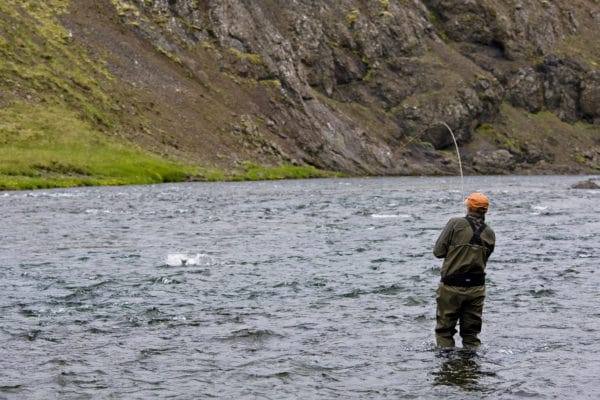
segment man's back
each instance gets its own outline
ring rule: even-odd
[[[484,273],[487,261],[494,249],[495,245],[495,234],[492,228],[485,224],[483,215],[478,213],[470,212],[467,217],[450,219],[436,243],[434,247],[434,255],[439,258],[444,258],[441,273],[443,277],[454,274],[461,273]],[[473,243],[473,236],[478,233],[479,243]]]

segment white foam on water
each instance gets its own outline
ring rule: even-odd
[[[532,206],[531,209],[530,215],[536,215],[534,216],[542,215],[546,215],[551,211],[548,211],[549,207],[545,206]]]
[[[407,219],[412,218],[412,215],[408,214],[372,214],[371,217],[374,218],[384,219],[397,218]]]
[[[85,212],[86,214],[90,214],[95,215],[102,213],[107,214],[111,213],[111,211],[106,209],[86,209]]]
[[[513,350],[507,349],[499,349],[498,352],[499,353],[501,354],[512,355],[514,354]]]
[[[213,263],[211,257],[205,254],[199,253],[193,255],[181,253],[171,253],[173,254],[168,254],[165,263],[170,266],[185,266],[210,265]]]
[[[43,191],[39,192],[37,191],[33,191],[35,192],[29,192],[25,194],[25,197],[31,197],[35,198],[39,197],[56,198],[66,198],[81,197],[81,193],[77,192],[58,192],[60,191],[54,192],[47,192]]]

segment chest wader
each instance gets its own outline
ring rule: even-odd
[[[485,284],[485,273],[476,273],[468,272],[466,273],[453,274],[442,278],[442,283],[438,288],[436,298],[437,302],[436,325],[436,342],[439,347],[455,347],[454,335],[457,331],[455,327],[459,321],[463,347],[478,347],[481,343],[478,337],[482,327],[482,316],[485,293],[480,287]],[[477,228],[471,219],[466,218],[474,232],[468,244],[486,247],[480,236],[487,226],[483,223]]]
[[[443,283],[450,286],[467,287],[481,286],[485,284],[485,272],[478,273],[466,272],[468,273],[453,274],[442,278]],[[486,248],[481,238],[481,234],[487,226],[484,222],[477,228],[474,223],[469,218],[465,218],[469,223],[472,228],[473,234],[469,242],[470,245],[474,245]]]

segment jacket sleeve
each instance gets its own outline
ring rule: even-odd
[[[486,264],[490,256],[493,252],[495,248],[495,234],[493,230],[490,232],[491,240],[487,242],[486,241],[485,247],[486,249],[485,260]]]
[[[452,238],[452,234],[454,229],[454,225],[451,219],[446,225],[444,229],[441,233],[436,242],[434,246],[433,253],[435,257],[440,258],[444,258],[446,255]]]

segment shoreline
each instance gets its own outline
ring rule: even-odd
[[[421,177],[459,177],[459,174],[416,174],[394,175],[351,175],[321,170],[311,167],[282,167],[266,168],[253,165],[254,166],[243,171],[212,171],[208,174],[200,174],[189,176],[183,179],[143,181],[139,179],[130,181],[110,179],[101,176],[80,178],[63,176],[52,179],[39,177],[34,180],[29,181],[29,185],[10,185],[11,181],[6,178],[12,178],[14,182],[19,182],[18,177],[12,177],[0,174],[0,192],[77,188],[88,187],[98,187],[151,185],[171,183],[190,183],[194,182],[203,183],[218,182],[222,183],[245,182],[262,182],[282,180],[329,179],[351,179]],[[563,176],[582,177],[578,184],[600,180],[600,171],[586,171],[568,172],[551,170],[537,171],[532,169],[504,174],[489,174],[465,173],[463,177],[500,176],[530,177],[535,176]]]

